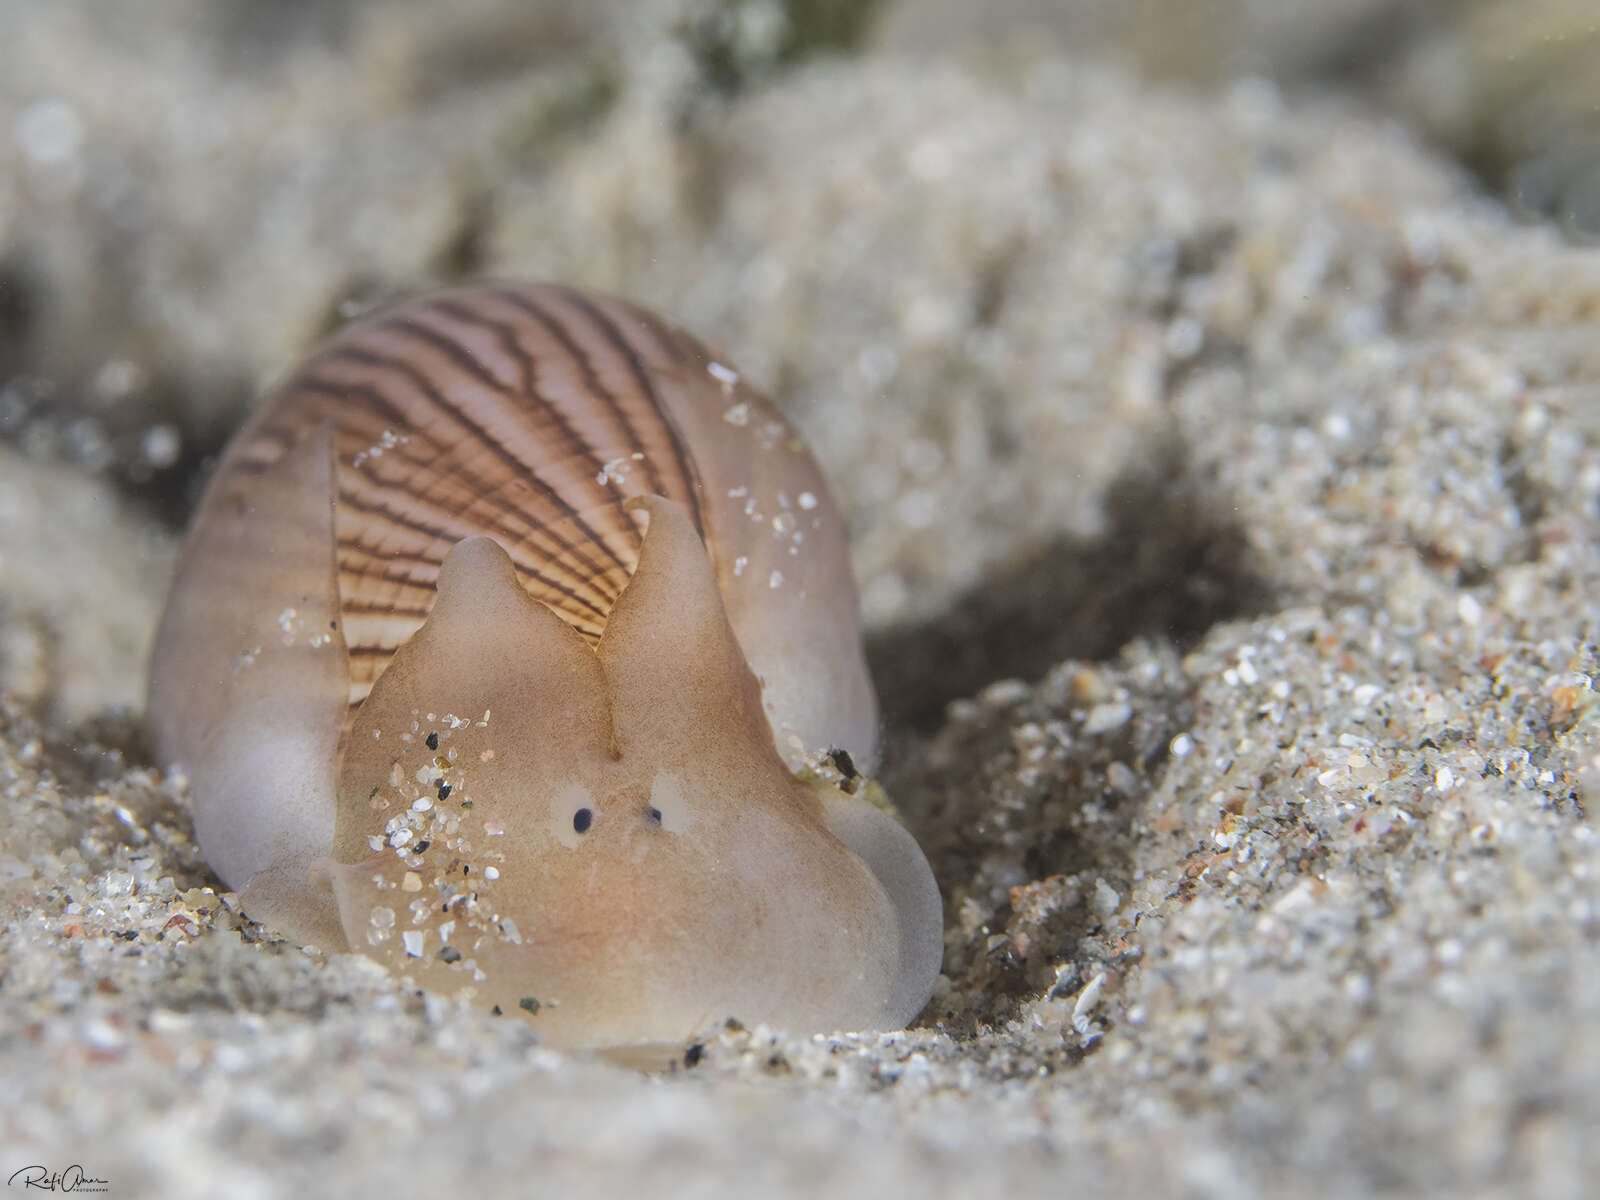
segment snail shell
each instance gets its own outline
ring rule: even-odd
[[[370,953],[438,991],[466,990],[501,1012],[524,1010],[555,1044],[612,1045],[679,1039],[730,1016],[806,1030],[900,1026],[926,1003],[942,952],[938,889],[915,841],[886,813],[805,769],[831,747],[874,761],[876,706],[861,647],[844,528],[813,461],[787,422],[696,341],[634,305],[552,286],[484,286],[440,293],[372,316],[346,328],[268,397],[224,457],[193,523],[156,643],[148,707],[160,755],[189,773],[197,841],[253,915],[309,942]]]

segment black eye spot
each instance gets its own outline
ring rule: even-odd
[[[662,814],[660,809],[652,806],[647,809],[647,814],[650,820],[659,824],[662,820]]]
[[[580,834],[586,833],[591,826],[593,813],[588,807],[577,809],[573,817],[573,826],[576,832]]]

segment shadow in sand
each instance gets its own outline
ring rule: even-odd
[[[1003,678],[1034,680],[1063,658],[1104,659],[1137,636],[1163,635],[1183,646],[1218,621],[1265,611],[1270,591],[1253,565],[1247,540],[1228,506],[1219,504],[1209,484],[1190,470],[1181,446],[1173,445],[1112,485],[1107,495],[1108,529],[1093,539],[1061,538],[1034,549],[958,599],[949,611],[924,623],[885,630],[869,638],[867,652],[888,725],[928,730],[939,724],[945,704]]]

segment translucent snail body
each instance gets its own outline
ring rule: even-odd
[[[730,1017],[808,1032],[902,1026],[927,1002],[943,948],[939,895],[921,850],[893,817],[806,769],[832,747],[872,763],[877,710],[861,647],[844,531],[813,461],[788,424],[698,343],[638,307],[558,287],[499,285],[445,292],[375,314],[342,331],[271,394],[228,451],[198,510],[157,640],[148,707],[160,754],[189,774],[197,837],[209,861],[254,917],[308,942],[370,954],[437,992],[466,992],[490,1008],[526,1014],[553,1044],[607,1046],[685,1039]]]

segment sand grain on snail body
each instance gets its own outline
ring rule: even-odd
[[[943,945],[938,891],[917,844],[891,816],[808,769],[831,747],[872,763],[877,709],[863,659],[843,528],[811,456],[776,412],[693,339],[636,306],[563,288],[507,285],[456,289],[377,313],[344,330],[276,388],[229,449],[196,514],[158,637],[150,684],[150,718],[161,756],[189,773],[197,838],[209,861],[254,916],[309,942],[368,953],[443,993],[466,989],[484,1006],[527,1013],[555,1044],[618,1045],[685,1038],[730,1016],[806,1031],[898,1027],[913,1017],[929,996]]]

